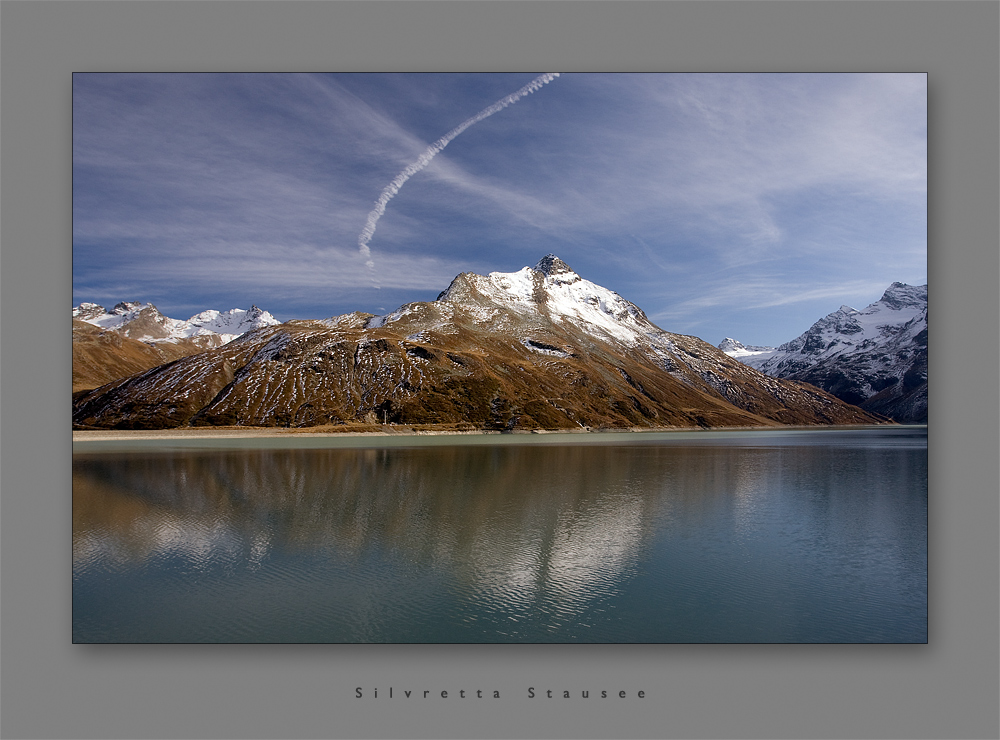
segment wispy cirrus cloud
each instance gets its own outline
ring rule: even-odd
[[[516,269],[554,251],[586,277],[620,292],[662,322],[697,327],[716,342],[749,311],[768,324],[767,334],[789,333],[824,302],[839,290],[879,294],[891,281],[926,278],[926,77],[920,75],[569,75],[518,102],[516,111],[479,120],[417,171],[378,221],[378,290],[373,289],[358,253],[358,238],[387,184],[447,132],[533,79],[533,75],[76,75],[74,82],[74,279],[77,293],[135,285],[137,292],[172,291],[188,304],[245,295],[274,313],[321,316],[429,295],[462,270]]]
[[[374,273],[374,263],[371,259],[369,244],[374,234],[378,221],[385,212],[388,203],[411,177],[422,170],[453,140],[471,126],[515,103],[521,98],[534,92],[557,77],[559,73],[546,73],[536,78],[526,85],[487,107],[475,115],[467,119],[426,148],[417,158],[400,172],[382,191],[373,209],[369,212],[365,225],[358,238],[360,253],[365,259],[370,272]]]

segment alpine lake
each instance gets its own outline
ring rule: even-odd
[[[881,426],[857,428],[467,436],[288,437],[73,442],[73,642],[78,643],[920,643],[927,642],[927,426]]]

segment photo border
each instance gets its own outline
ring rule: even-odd
[[[0,87],[2,91],[0,319],[0,456],[0,646],[3,737],[358,737],[997,737],[998,673],[998,446],[998,223],[1000,4],[974,1],[737,2],[430,2],[164,1],[136,2],[4,0],[0,7]],[[71,132],[71,72],[158,70],[224,71],[808,71],[926,71],[929,75],[929,279],[935,326],[930,355],[930,638],[927,646],[73,646],[70,642],[70,482]],[[455,697],[416,705],[356,699],[354,687],[394,684],[453,690],[497,687],[506,695],[495,705],[460,705]],[[609,705],[528,699],[527,687],[574,688],[583,677],[597,689],[646,690],[647,697]]]

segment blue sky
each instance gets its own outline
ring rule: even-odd
[[[184,319],[202,310],[260,306],[281,319],[327,317],[355,310],[384,313],[412,300],[432,300],[460,272],[514,271],[554,252],[584,277],[620,293],[667,331],[696,335],[716,345],[727,335],[751,344],[777,344],[793,338],[842,303],[861,308],[878,299],[891,281],[926,284],[927,99],[925,74],[563,74],[458,134],[388,201],[364,256],[358,241],[378,197],[397,175],[448,132],[545,72],[530,74],[74,74],[73,92],[73,300],[111,305],[122,300],[150,301],[171,317]]]

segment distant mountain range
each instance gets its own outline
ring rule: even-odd
[[[118,304],[109,312],[102,306],[92,303],[82,303],[73,309],[73,318],[104,329],[113,329],[124,336],[146,342],[166,341],[171,342],[198,336],[216,337],[219,346],[250,330],[280,323],[269,313],[253,305],[250,310],[235,308],[225,312],[206,310],[185,321],[167,318],[153,304],[137,302],[123,302]]]
[[[927,423],[927,286],[910,286],[896,281],[885,291],[881,299],[860,311],[845,305],[817,321],[802,335],[776,348],[748,346],[728,337],[718,347],[736,359],[771,376],[810,383],[849,403],[900,422]]]
[[[95,388],[117,379],[208,349],[220,346],[250,330],[279,323],[271,314],[254,306],[249,311],[237,308],[224,312],[212,310],[202,312],[185,321],[167,318],[151,303],[121,302],[110,311],[95,303],[83,303],[73,308],[73,392]]]
[[[879,419],[808,384],[771,377],[744,365],[696,337],[668,333],[650,322],[642,310],[612,291],[584,279],[553,254],[514,273],[460,274],[435,301],[410,303],[384,316],[356,312],[324,320],[306,320],[259,326],[222,345],[199,352],[74,395],[74,428],[169,428],[187,426],[311,426],[348,423],[447,424],[494,430],[545,429],[751,426],[877,423]],[[135,330],[151,337],[146,326]]]

